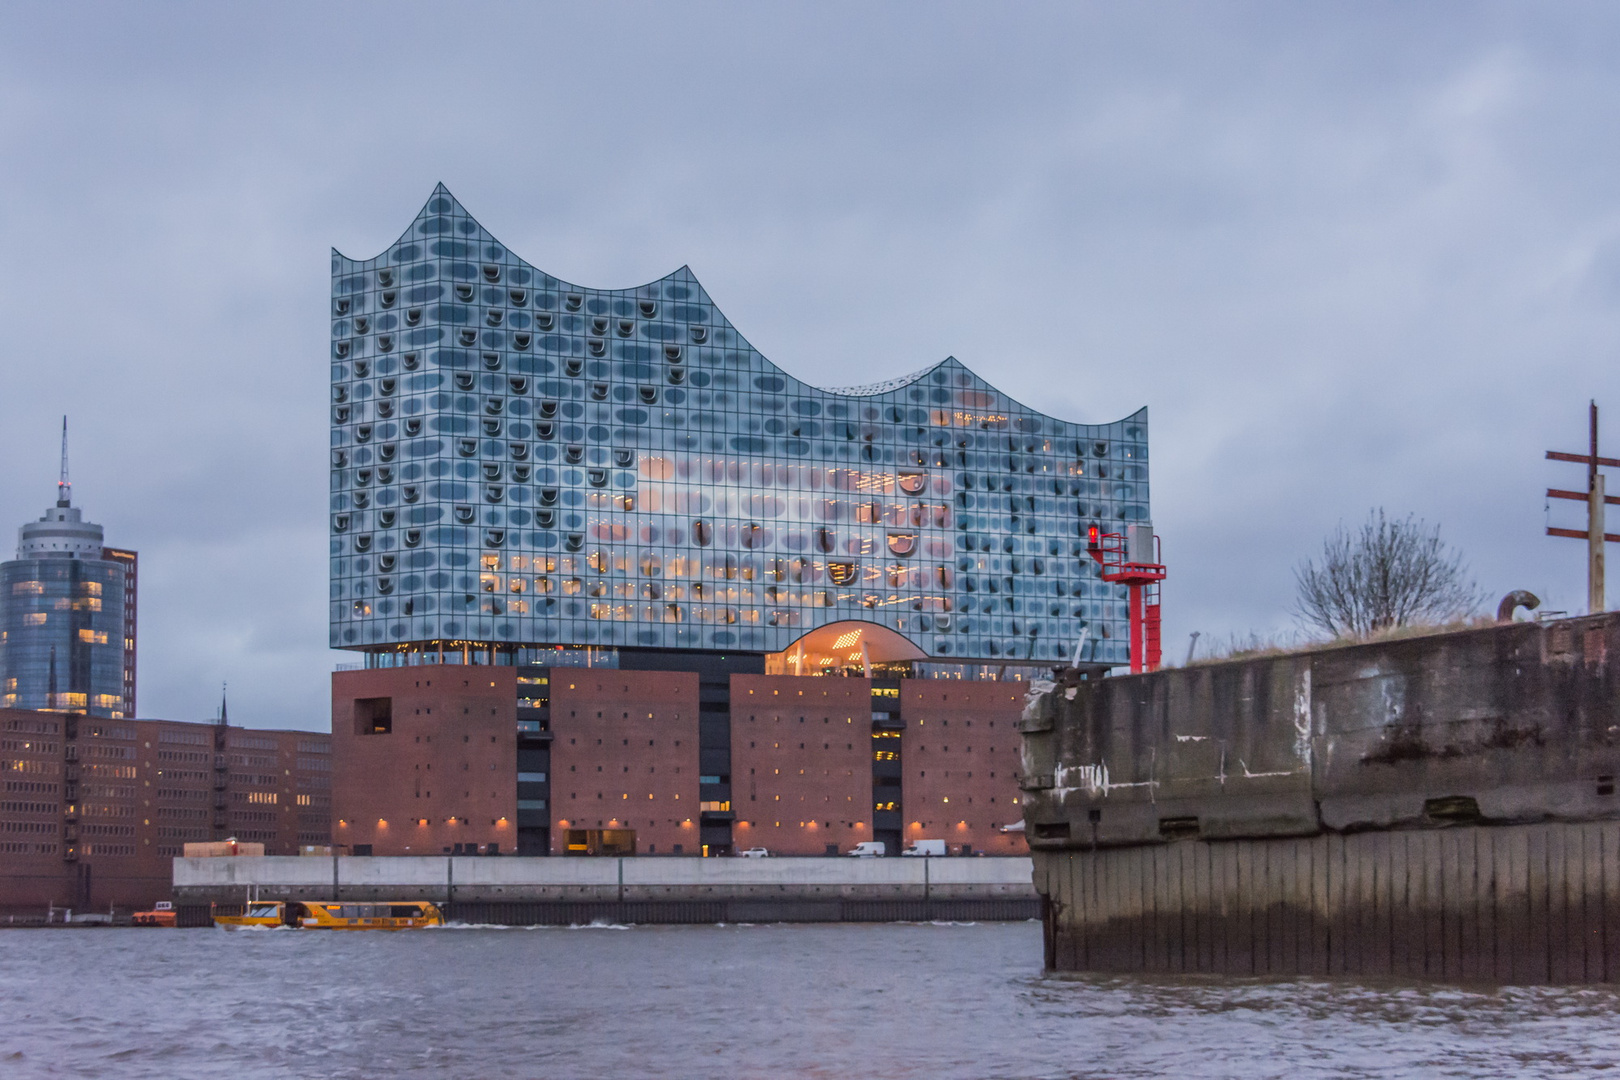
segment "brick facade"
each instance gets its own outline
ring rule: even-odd
[[[866,679],[741,675],[731,677],[731,722],[732,802],[736,815],[735,848],[763,847],[781,855],[819,855],[846,851],[859,841],[872,839],[872,741],[870,727],[870,682]]]
[[[1018,776],[1021,752],[1018,725],[1026,684],[985,681],[915,680],[902,683],[904,821],[906,842],[925,838],[946,840],[953,850],[964,844],[990,855],[1026,854],[1028,849],[1021,834],[1001,834],[1000,827],[1022,820]]]
[[[552,821],[551,842],[553,854],[562,854],[568,828],[634,828],[639,854],[699,854],[700,789],[699,780],[699,680],[696,673],[557,668],[551,671],[550,700]]]
[[[346,850],[378,855],[429,854],[490,847],[509,853],[516,850],[516,683],[513,669],[487,666],[438,666],[337,672],[333,676],[334,839]]]
[[[44,712],[0,709],[0,912],[34,916],[48,905],[94,909],[143,907],[169,895],[171,858],[181,854],[185,842],[228,838],[264,843],[269,854],[296,854],[301,844],[326,844],[330,836],[330,737],[320,732],[248,729],[164,720],[113,720]]]
[[[569,829],[632,828],[641,854],[714,854],[717,834],[735,851],[760,846],[779,854],[815,856],[847,851],[862,840],[885,839],[894,847],[918,839],[945,839],[953,852],[1023,853],[1023,836],[998,831],[1020,818],[1018,720],[1026,683],[993,681],[901,680],[732,673],[717,681],[696,671],[446,664],[336,673],[333,684],[337,842],[379,855],[472,850],[516,853],[521,825],[529,854],[564,854]]]

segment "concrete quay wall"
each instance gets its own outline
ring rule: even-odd
[[[452,916],[470,921],[525,923],[575,922],[601,918],[639,922],[773,921],[872,921],[938,918],[1015,919],[1036,917],[1039,908],[1028,857],[854,859],[826,858],[717,859],[641,857],[340,857],[175,858],[173,894],[177,906],[240,905],[245,899],[358,900],[425,899],[452,906]]]
[[[1620,614],[1538,624],[1512,624],[1091,681],[1069,672],[1033,685],[1021,725],[1026,826],[1047,926],[1047,965],[1057,970],[1392,975],[1515,982],[1620,981],[1620,688]]]

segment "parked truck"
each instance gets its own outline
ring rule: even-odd
[[[920,839],[915,841],[901,853],[903,857],[942,857],[947,855],[946,841],[942,839]]]
[[[846,853],[849,857],[880,857],[886,855],[886,843],[879,841],[859,841],[855,847]]]

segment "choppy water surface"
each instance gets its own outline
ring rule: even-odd
[[[188,930],[0,931],[0,1077],[323,1078],[673,1077],[1050,1078],[1087,1077],[1590,1077],[1620,1064],[1620,993],[1593,989],[1467,990],[1326,983],[1043,978],[1038,925],[985,925],[850,925],[509,929],[456,928],[407,934]]]

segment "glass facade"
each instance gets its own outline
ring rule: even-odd
[[[61,501],[42,518],[19,529],[19,558],[0,565],[0,704],[8,708],[81,712],[94,716],[117,718],[126,716],[126,647],[132,656],[134,640],[126,641],[126,565],[104,557],[101,526],[83,521],[79,510]]]
[[[332,253],[331,646],[372,651],[546,645],[781,652],[812,629],[835,622],[869,622],[899,632],[930,658],[999,662],[1068,660],[1086,629],[1084,660],[1127,663],[1124,588],[1100,581],[1084,546],[1090,524],[1112,533],[1149,517],[1146,409],[1115,423],[1091,426],[1061,421],[1013,401],[952,358],[905,377],[861,387],[816,389],[785,373],[747,344],[686,268],[639,288],[600,291],[561,282],[516,257],[479,225],[441,185],[405,234],[380,256],[362,262]]]

